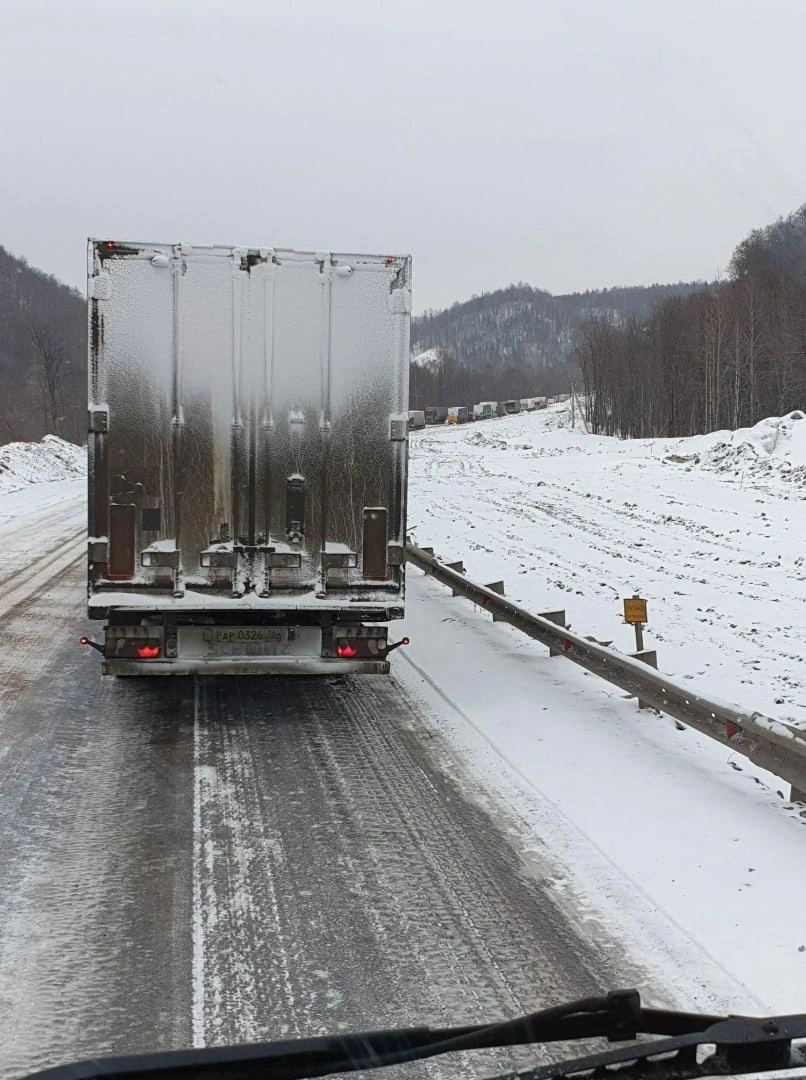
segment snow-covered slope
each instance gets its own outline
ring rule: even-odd
[[[86,449],[52,435],[47,435],[38,443],[12,443],[0,446],[0,495],[34,484],[74,478],[84,475],[86,471]]]
[[[628,650],[634,648],[632,631],[622,620],[621,599],[637,591],[650,601],[646,647],[657,648],[661,668],[733,701],[806,726],[806,551],[802,542],[806,515],[806,419],[801,412],[762,421],[753,428],[686,439],[622,440],[588,435],[578,422],[572,431],[568,404],[543,411],[452,428],[429,429],[412,442],[409,520],[420,543],[433,543],[441,555],[464,558],[469,576],[486,581],[504,577],[509,595],[536,611],[564,608],[573,627]]]

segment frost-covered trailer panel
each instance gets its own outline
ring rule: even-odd
[[[330,670],[386,670],[386,628],[359,630],[360,624],[385,622],[403,615],[410,296],[410,258],[93,240],[89,242],[89,615],[108,620],[104,670],[124,673],[213,670]]]

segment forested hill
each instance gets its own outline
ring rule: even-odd
[[[522,283],[456,303],[444,311],[429,311],[412,319],[412,350],[414,354],[436,347],[462,366],[473,368],[519,368],[552,367],[565,362],[571,353],[579,326],[591,318],[604,318],[615,326],[622,325],[629,317],[646,318],[655,304],[673,296],[687,296],[704,288],[704,282],[605,289],[557,296]]]
[[[57,433],[68,439],[80,440],[86,427],[86,304],[81,294],[0,247],[0,443],[37,439],[46,433]]]

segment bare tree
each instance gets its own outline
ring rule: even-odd
[[[28,331],[38,365],[37,378],[46,430],[55,434],[60,434],[60,426],[64,419],[64,381],[70,366],[71,348],[64,332],[56,327],[45,324],[28,321]]]

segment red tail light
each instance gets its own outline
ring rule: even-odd
[[[160,646],[158,645],[150,646],[148,645],[144,645],[137,648],[138,657],[145,659],[157,658],[160,654]]]
[[[341,658],[352,658],[356,656],[357,652],[357,648],[355,647],[347,641],[343,641],[338,643],[336,650],[337,656]]]

